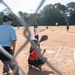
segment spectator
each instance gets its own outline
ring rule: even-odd
[[[66,28],[68,32],[69,29],[69,24],[68,22]]]

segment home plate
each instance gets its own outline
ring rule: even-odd
[[[55,51],[50,50],[49,52],[49,50],[45,52],[50,53],[55,53]]]

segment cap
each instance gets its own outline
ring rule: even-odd
[[[9,21],[13,21],[13,19],[9,16],[6,15],[3,17],[3,21],[6,21],[4,22]]]

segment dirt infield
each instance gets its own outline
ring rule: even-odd
[[[40,37],[45,34],[48,35],[48,40],[46,41],[41,42],[41,49],[45,49],[47,50],[45,54],[45,55],[50,63],[60,71],[64,74],[62,75],[75,75],[75,28],[74,26],[70,26],[70,28],[68,32],[66,30],[66,26],[54,26],[52,27],[52,26],[47,29],[45,28],[47,27],[38,27],[42,29],[46,29],[45,31],[41,32],[40,31],[40,35],[39,33]],[[30,69],[29,70],[27,61],[29,53],[30,43],[28,43],[22,50],[18,55],[16,59],[18,63],[28,75],[59,75],[50,68],[49,67],[47,64],[44,64],[42,67],[42,71],[37,71],[33,69]],[[17,29],[19,28],[16,28],[18,38],[17,42],[16,51],[21,47],[26,40],[26,39],[23,34],[23,32],[24,28],[22,26],[21,28]],[[2,75],[2,66],[3,68],[2,62],[0,62],[0,75]],[[31,38],[33,38],[34,34],[33,31],[33,27],[30,27],[31,34],[32,34]],[[22,75],[21,70],[20,73]]]

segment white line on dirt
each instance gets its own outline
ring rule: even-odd
[[[75,49],[74,47],[74,53],[73,51],[74,58],[74,62],[75,60]]]
[[[70,63],[74,61],[71,59],[58,59],[58,58],[55,60],[66,63]]]
[[[62,46],[59,47],[61,48],[59,48],[57,53],[55,57],[53,58],[56,59],[62,48]]]
[[[25,40],[25,37],[22,36],[17,34],[17,36]]]
[[[55,51],[49,50],[45,51],[48,53],[55,53]]]
[[[58,51],[54,59],[56,59],[58,61],[63,62],[69,64],[72,62],[74,62],[75,60],[75,48],[73,48],[74,52],[73,51],[74,59],[74,60],[70,59],[61,59],[57,58],[57,57],[61,50],[62,46],[61,46]]]
[[[24,51],[19,55],[21,56],[26,55],[28,54],[24,54],[28,51],[30,50],[26,50]]]

